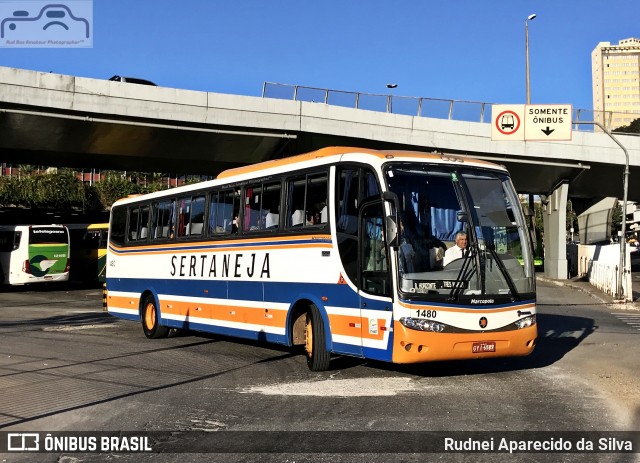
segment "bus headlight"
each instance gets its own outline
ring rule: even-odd
[[[515,322],[516,328],[521,329],[526,328],[536,324],[536,315],[532,315],[520,319]]]
[[[398,321],[404,326],[408,328],[423,331],[439,332],[443,332],[445,328],[445,325],[431,320],[409,317],[403,317]]]

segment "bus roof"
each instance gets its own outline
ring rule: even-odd
[[[420,158],[424,160],[447,161],[455,160],[498,169],[504,169],[502,166],[486,161],[479,160],[464,156],[446,155],[439,153],[429,153],[414,151],[392,150],[377,150],[361,148],[336,146],[324,148],[311,152],[293,156],[249,165],[225,170],[218,175],[216,179],[227,179],[227,178],[260,171],[272,168],[281,167],[316,159],[353,153],[366,154],[382,159],[389,159],[397,157],[408,158]]]

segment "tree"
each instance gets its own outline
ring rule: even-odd
[[[640,133],[640,118],[638,118],[633,121],[627,126],[622,126],[617,128],[613,130],[613,132],[622,133]]]

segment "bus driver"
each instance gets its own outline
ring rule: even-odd
[[[463,257],[466,251],[467,243],[467,234],[461,231],[456,234],[455,239],[455,244],[446,251],[443,261],[443,265],[445,266],[454,260],[458,259]]]

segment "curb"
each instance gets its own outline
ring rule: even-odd
[[[582,292],[587,294],[602,304],[612,305],[618,308],[632,310],[640,310],[640,306],[634,302],[619,301],[601,291],[587,282],[587,285],[579,285],[573,284],[571,280],[557,280],[542,276],[537,275],[536,280],[560,286],[565,286]]]

